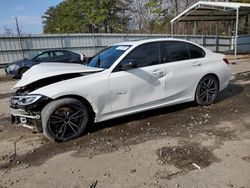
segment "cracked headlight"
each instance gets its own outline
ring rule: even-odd
[[[43,96],[39,95],[28,95],[26,96],[15,96],[11,97],[11,101],[10,101],[12,105],[19,105],[24,106],[29,105],[35,102],[41,98]]]

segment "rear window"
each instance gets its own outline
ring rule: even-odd
[[[62,56],[66,55],[61,51],[55,51],[54,53],[56,57]]]
[[[167,62],[169,62],[180,61],[189,59],[189,54],[187,46],[187,44],[183,42],[169,41],[170,42],[165,42],[165,50]]]
[[[188,47],[191,59],[199,58],[203,58],[205,55],[204,49],[203,51],[201,48],[200,48],[192,44],[188,44]]]

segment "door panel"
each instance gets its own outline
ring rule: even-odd
[[[110,78],[111,101],[112,105],[112,111],[116,111],[129,108],[148,104],[164,98],[165,96],[165,70],[163,70],[161,65],[156,65],[154,66],[144,67],[130,70],[126,71],[122,71],[111,73]]]
[[[184,42],[178,42],[164,42],[165,50],[164,49],[165,58],[167,62],[164,66],[167,72],[166,77],[166,95],[168,99],[175,100],[181,100],[192,97],[194,96],[193,90],[194,92],[196,85],[199,80],[202,73],[202,64],[203,60],[200,58],[194,59],[190,59],[190,54],[188,50],[188,45]]]
[[[192,92],[197,82],[197,78],[199,78],[200,73],[198,69],[200,68],[198,67],[194,67],[193,64],[193,60],[184,60],[182,61],[174,62],[166,64],[167,73],[166,78],[166,96],[167,98],[171,98],[171,100],[181,100],[187,98],[189,98],[192,94]]]
[[[115,72],[112,72],[110,76],[110,86],[111,96],[112,110],[117,111],[130,108],[148,104],[164,98],[165,94],[164,92],[165,88],[165,71],[160,63],[162,57],[161,48],[161,42],[154,42],[141,45],[132,50],[121,62],[131,60],[137,64],[137,68],[125,71],[119,71],[119,65],[115,68]]]

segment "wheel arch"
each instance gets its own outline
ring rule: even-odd
[[[213,76],[217,79],[218,83],[219,91],[220,89],[220,80],[217,74],[213,73],[208,73],[206,74],[202,77],[201,77],[199,81],[196,85],[196,90],[197,88],[199,83],[204,77],[209,76]]]
[[[202,105],[198,102],[197,101],[196,97],[197,93],[197,90],[201,81],[202,81],[202,79],[208,76],[212,76],[213,77],[217,80],[218,86],[218,93],[220,90],[220,80],[217,74],[213,73],[208,73],[206,74],[201,78],[200,79],[196,86],[194,92],[195,90],[194,95],[194,102],[195,100],[198,104]]]
[[[197,88],[200,82],[204,77],[209,76],[213,76],[217,79],[218,83],[219,91],[220,89],[220,80],[217,74],[213,73],[208,73],[206,74],[202,77],[200,78],[198,82],[197,82],[195,87],[193,91],[193,100],[195,100],[196,92],[197,92]]]
[[[64,95],[62,96],[61,96],[53,100],[55,100],[65,98],[72,98],[78,100],[84,104],[84,106],[85,104],[88,110],[89,110],[91,121],[94,121],[95,115],[96,117],[96,111],[95,113],[94,108],[92,104],[85,98],[81,96],[77,95]]]

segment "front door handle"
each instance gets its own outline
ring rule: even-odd
[[[152,76],[160,78],[165,76],[165,72],[161,70],[157,70],[152,72]]]

